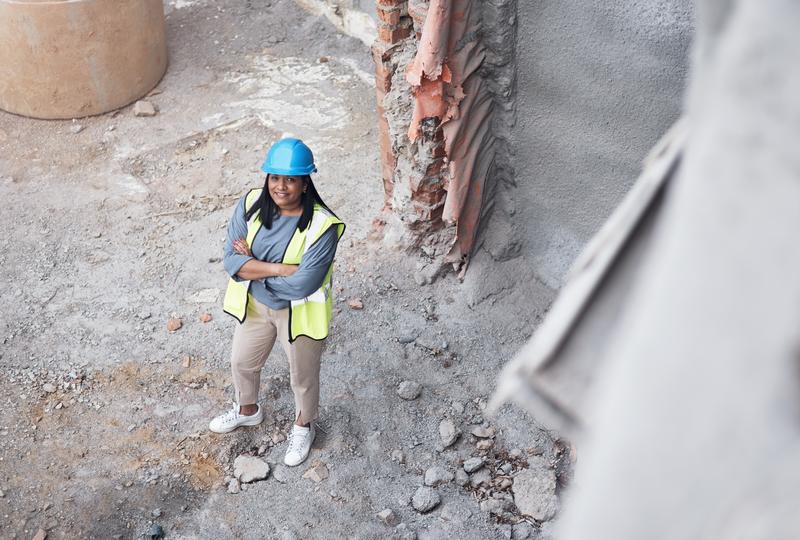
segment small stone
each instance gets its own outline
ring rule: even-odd
[[[439,425],[439,433],[443,446],[446,448],[454,444],[460,435],[460,431],[456,427],[452,420],[448,419],[443,419]]]
[[[238,480],[234,478],[232,478],[228,483],[227,492],[231,494],[238,494],[240,491],[240,484]]]
[[[151,516],[155,518],[157,518],[161,516],[162,514],[162,512],[160,508],[156,508],[151,512]]]
[[[458,485],[462,487],[468,485],[470,480],[468,474],[462,469],[456,469],[455,480]]]
[[[43,390],[48,393],[53,393],[57,390],[56,386],[50,383],[45,383],[43,386]]]
[[[138,316],[141,320],[145,320],[150,318],[153,315],[148,311],[143,311],[139,313]]]
[[[190,368],[191,366],[192,361],[191,357],[187,355],[183,357],[182,362],[182,366],[185,368]]]
[[[262,460],[255,457],[245,455],[241,455],[234,460],[234,475],[242,484],[265,479],[269,475],[270,469],[269,465]]]
[[[462,402],[454,401],[451,406],[452,409],[454,413],[459,414],[463,414],[465,409],[465,407],[463,403]]]
[[[414,509],[421,513],[426,513],[430,511],[440,504],[441,500],[439,494],[431,487],[425,486],[418,488],[412,498],[412,505]]]
[[[33,536],[32,540],[45,540],[47,537],[47,533],[44,529],[40,528],[39,528],[34,536]]]
[[[157,540],[163,537],[164,533],[163,529],[160,525],[156,524],[152,524],[147,531],[146,536],[152,540]]]
[[[317,483],[321,482],[329,477],[329,472],[327,466],[323,463],[314,466],[309,469],[303,474],[303,478],[309,479]]]
[[[156,115],[156,111],[155,106],[151,102],[144,100],[140,100],[135,103],[133,111],[134,115],[138,117],[152,117]]]
[[[207,323],[214,319],[213,318],[211,314],[207,313],[203,313],[199,316],[199,320],[204,323]]]
[[[509,453],[510,457],[515,458],[521,458],[523,454],[522,450],[518,448],[513,448]]]
[[[276,445],[286,440],[286,438],[284,434],[279,432],[275,432],[271,437],[271,441]]]
[[[63,408],[63,402],[59,402],[54,408],[57,410],[59,410]]]
[[[478,471],[471,475],[470,480],[470,485],[475,488],[490,485],[492,479],[491,474],[488,470],[484,468]]]
[[[5,493],[1,490],[0,491],[0,498],[4,498],[5,497]]]
[[[544,458],[538,458],[529,461],[530,467],[519,472],[515,477],[512,490],[516,505],[521,513],[530,516],[539,521],[548,521],[554,517],[558,508],[558,499],[556,495],[556,478],[555,473],[549,466]]]
[[[513,471],[513,466],[509,463],[505,463],[500,466],[500,469],[503,474],[510,475]]]
[[[512,505],[507,501],[501,499],[489,498],[480,502],[480,507],[481,511],[502,517],[506,517],[509,513]]]
[[[348,301],[348,305],[351,309],[356,310],[362,310],[364,306],[362,300],[359,298],[353,298]]]
[[[388,508],[378,513],[377,516],[381,522],[387,525],[391,526],[395,526],[399,523],[399,519],[396,514],[392,509]]]
[[[406,460],[406,457],[403,451],[398,449],[396,449],[391,452],[391,459],[396,462],[400,464],[405,464]]]
[[[404,335],[400,336],[397,338],[399,343],[403,345],[412,343],[416,340],[416,336],[410,334],[408,335]]]
[[[494,428],[490,427],[477,426],[471,429],[471,434],[479,438],[493,438],[496,432]]]
[[[130,432],[134,431],[136,428],[136,424],[131,424],[127,427],[127,431]]]
[[[424,482],[426,486],[437,486],[437,485],[451,482],[455,478],[453,474],[442,467],[438,466],[434,466],[426,469],[424,476]]]
[[[500,480],[498,487],[502,490],[506,490],[512,486],[513,484],[513,480],[509,478],[504,478]]]
[[[484,459],[481,457],[473,457],[468,459],[463,463],[463,467],[464,471],[468,473],[472,473],[476,471],[484,466]]]
[[[167,328],[169,332],[174,332],[181,328],[182,326],[182,320],[179,318],[170,318],[167,322]]]
[[[286,466],[281,464],[277,464],[273,472],[273,478],[278,482],[282,484],[288,483],[290,479],[289,474],[289,468]]]
[[[494,441],[490,439],[483,439],[485,440],[481,440],[476,443],[476,448],[480,451],[486,451],[490,449],[494,446]]]
[[[81,132],[84,128],[84,126],[76,123],[77,124],[72,124],[70,127],[70,132],[74,134],[77,134]]]
[[[420,395],[422,388],[420,384],[414,381],[405,380],[401,382],[397,389],[397,393],[399,397],[405,400],[412,400],[416,399]]]

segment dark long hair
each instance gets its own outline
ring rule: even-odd
[[[306,189],[301,196],[301,205],[303,210],[297,226],[300,231],[304,231],[308,226],[312,218],[315,202],[332,214],[334,214],[322,200],[314,185],[310,175],[303,175],[301,178]],[[269,174],[267,174],[262,192],[254,205],[246,211],[246,220],[250,220],[252,216],[256,211],[260,211],[260,218],[263,224],[267,229],[271,229],[273,217],[279,213],[279,209],[271,197],[268,186]]]

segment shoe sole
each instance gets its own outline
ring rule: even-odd
[[[222,434],[229,433],[241,427],[249,427],[258,425],[263,422],[263,416],[259,419],[255,420],[250,420],[242,422],[237,425],[226,430],[215,430],[209,426],[209,430],[215,433]]]

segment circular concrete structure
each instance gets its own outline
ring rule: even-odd
[[[167,60],[163,0],[0,0],[0,109],[26,116],[48,119],[63,119],[99,114],[124,106],[143,96],[159,82],[166,70]]]

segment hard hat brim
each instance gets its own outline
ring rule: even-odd
[[[269,166],[265,161],[261,168],[262,172],[270,174],[277,174],[291,176],[298,176],[305,175],[317,172],[317,168],[313,164],[303,168],[297,168],[283,169]]]

